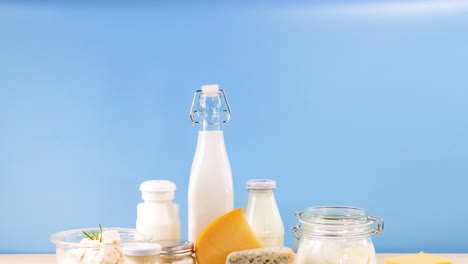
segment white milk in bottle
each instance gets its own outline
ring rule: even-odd
[[[196,150],[191,169],[188,194],[188,237],[190,241],[196,241],[199,235],[204,228],[213,221],[233,209],[233,185],[230,165],[224,142],[224,138],[222,127],[223,123],[228,123],[230,116],[230,109],[223,90],[219,89],[218,85],[204,85],[202,89],[195,92],[190,115],[193,123],[200,125]]]
[[[252,179],[246,182],[246,187],[248,190],[248,196],[246,205],[244,211],[247,221],[254,232],[257,238],[261,243],[263,247],[280,247],[284,245],[284,228],[274,194],[274,190],[276,187],[276,181],[269,179]]]

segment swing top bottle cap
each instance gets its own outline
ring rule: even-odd
[[[203,93],[209,96],[215,96],[219,91],[219,85],[217,84],[210,84],[206,85],[203,85],[202,88],[202,93]]]
[[[265,189],[263,190],[271,189],[275,189],[276,187],[276,181],[271,179],[251,179],[246,182],[246,188],[249,189]]]

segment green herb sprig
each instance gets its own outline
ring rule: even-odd
[[[99,240],[97,241],[102,242],[102,233],[103,233],[101,224],[99,224],[99,227],[100,231],[98,232],[90,231],[92,232],[88,233],[85,231],[83,231],[83,234],[91,240]]]

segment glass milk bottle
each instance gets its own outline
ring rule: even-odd
[[[229,122],[230,114],[230,109],[224,91],[219,89],[218,85],[204,85],[202,89],[195,92],[190,115],[193,124],[197,124],[201,127],[198,136],[197,145],[191,169],[188,192],[188,236],[189,240],[195,242],[203,229],[213,221],[233,209],[233,185],[230,165],[224,142],[224,138],[222,126]]]
[[[252,228],[258,240],[262,243],[263,247],[268,247],[283,246],[284,242],[284,228],[274,195],[274,190],[276,187],[276,183],[274,180],[266,179],[254,179],[247,181],[246,186],[248,190],[248,197],[244,212],[248,223]]]

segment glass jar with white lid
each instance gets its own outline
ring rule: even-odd
[[[302,212],[295,213],[297,220],[297,224],[292,230],[296,238],[295,248],[298,244],[298,249],[295,264],[376,264],[375,250],[370,236],[373,234],[378,234],[382,232],[384,228],[384,222],[382,218],[373,216],[369,216],[367,212],[363,209],[355,207],[339,206],[320,206],[308,208]]]
[[[137,243],[135,244],[131,244],[123,247],[123,252],[125,256],[124,261],[125,264],[160,264],[158,257],[161,252],[161,247],[159,244],[147,243]]]

